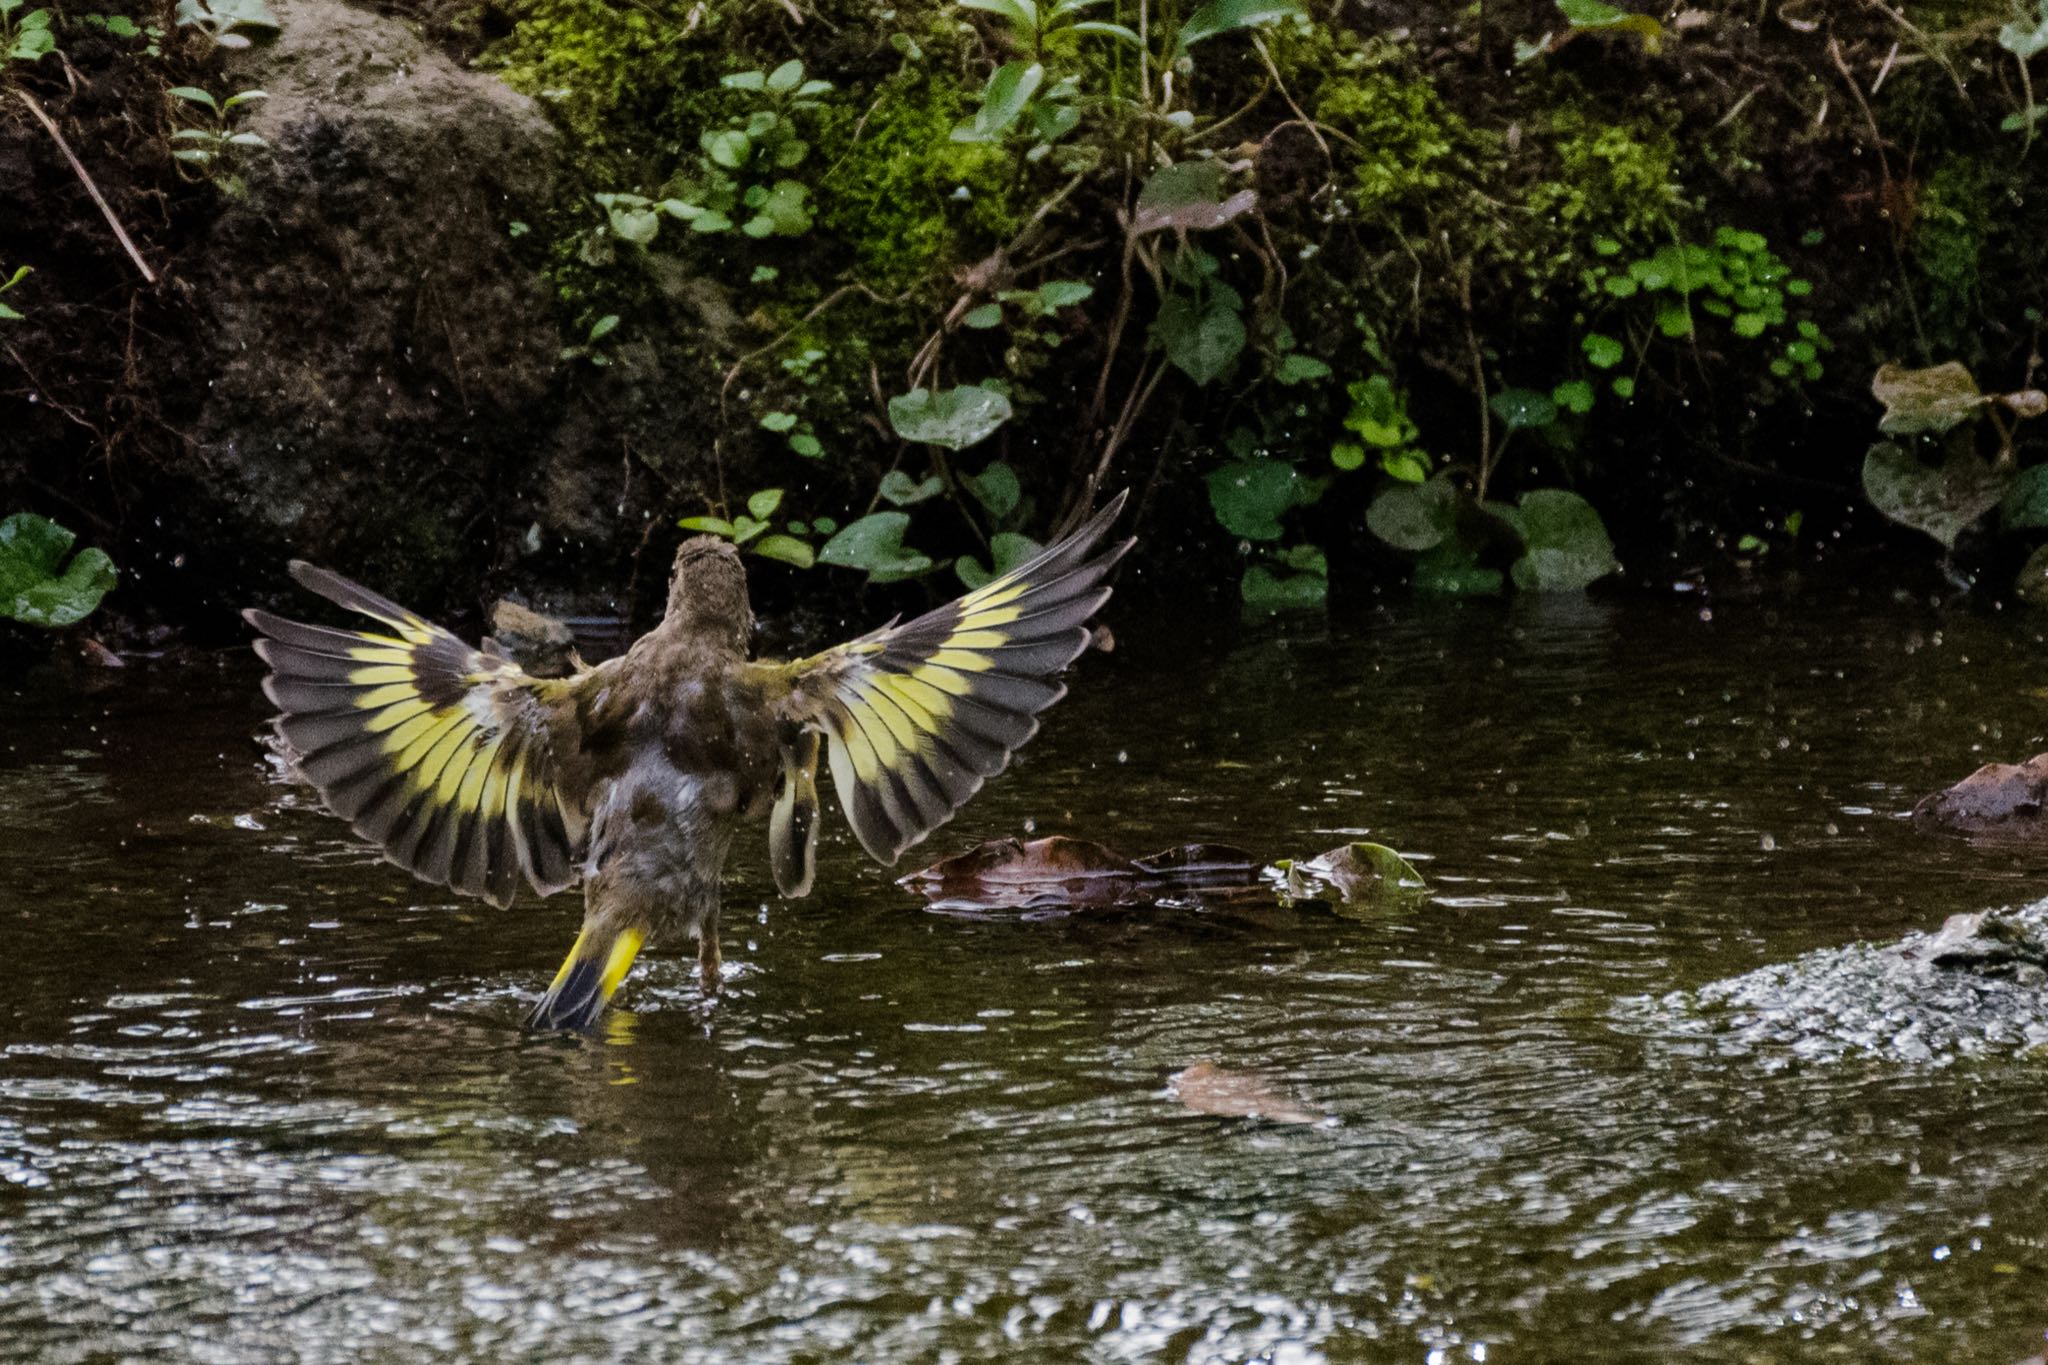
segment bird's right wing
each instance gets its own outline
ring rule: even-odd
[[[946,606],[781,668],[789,689],[784,719],[823,733],[839,801],[863,848],[886,865],[945,822],[1038,730],[1038,715],[1065,694],[1055,677],[1089,644],[1087,622],[1111,594],[1102,580],[1133,542],[1126,540],[1095,553],[1125,501],[1121,494],[1076,529],[1028,562]],[[807,885],[802,850],[772,848],[779,883],[786,865]],[[800,755],[785,754],[785,784],[802,784],[805,766]]]
[[[263,687],[280,711],[276,727],[295,752],[296,765],[334,811],[396,863],[426,880],[506,905],[523,877],[541,896],[573,884],[586,830],[578,805],[562,791],[554,716],[595,673],[567,679],[534,679],[497,653],[475,650],[445,630],[336,574],[296,561],[291,572],[308,589],[390,627],[392,634],[348,631],[288,621],[256,609],[243,615],[263,635],[254,648],[272,670]]]

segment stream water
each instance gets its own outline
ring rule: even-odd
[[[527,1036],[517,1025],[575,934],[574,896],[499,912],[425,888],[368,854],[273,775],[253,737],[264,715],[253,658],[17,683],[0,716],[0,1357],[29,1360],[1237,1361],[2021,1360],[2042,1350],[2048,1302],[2048,1067],[2025,1062],[1811,1064],[1664,1023],[1651,998],[1823,946],[1884,937],[2048,891],[2048,858],[1916,836],[1901,812],[1980,762],[2048,749],[2039,627],[1840,586],[1806,597],[1403,605],[1240,633],[1116,621],[1124,647],[1086,660],[1037,742],[954,823],[892,873],[867,865],[833,815],[810,901],[775,900],[758,836],[743,839],[727,882],[727,990],[707,1007],[685,952],[646,960],[592,1037]],[[930,912],[891,877],[978,838],[1029,831],[1091,836],[1131,854],[1202,839],[1295,858],[1366,836],[1407,851],[1433,883],[1422,903],[1374,914],[1242,905],[974,918]],[[1300,1128],[1190,1113],[1168,1093],[1169,1076],[1196,1060],[1261,1074],[1340,1122]]]

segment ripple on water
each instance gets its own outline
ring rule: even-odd
[[[830,829],[813,899],[769,906],[756,838],[735,858],[724,998],[708,1004],[682,956],[651,958],[605,1026],[585,1040],[524,1037],[517,1020],[576,932],[573,897],[498,912],[421,890],[275,784],[247,735],[260,717],[243,679],[135,679],[146,706],[50,698],[0,739],[0,920],[13,968],[0,1065],[0,1341],[36,1360],[483,1359],[1222,1361],[1784,1359],[2017,1359],[2037,1347],[2048,1232],[2048,1076],[1991,1058],[1939,1069],[1866,1055],[1817,1058],[1754,1036],[1694,1027],[1654,1002],[1773,962],[2009,900],[2041,872],[2020,854],[1918,842],[1895,814],[2003,733],[2017,756],[2042,745],[2029,693],[2039,650],[2008,623],[1855,603],[1800,608],[1806,631],[1775,628],[1766,603],[1718,602],[1711,622],[1649,602],[1399,608],[1315,638],[1148,651],[1142,628],[1085,671],[1040,738],[932,847],[1027,829],[1103,838],[1129,852],[1211,839],[1281,858],[1368,836],[1422,855],[1436,895],[1415,907],[1347,914],[1237,905],[973,919],[928,915]],[[1250,1072],[1342,1121],[1333,1128],[1261,1124],[1188,1112],[1167,1079],[1198,1060]]]

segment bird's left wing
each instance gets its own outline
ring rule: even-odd
[[[1037,557],[945,607],[781,668],[788,688],[784,719],[824,735],[839,802],[864,849],[887,865],[946,821],[1036,732],[1039,714],[1065,694],[1055,677],[1088,646],[1087,621],[1111,594],[1103,579],[1132,542],[1098,548],[1125,501],[1119,496]],[[785,754],[784,793],[800,790],[817,754],[813,743],[807,761],[798,749]],[[772,859],[786,891],[785,864],[807,885],[808,849],[775,848]],[[771,838],[787,842],[785,821],[780,800]]]
[[[592,674],[566,679],[535,679],[495,652],[480,651],[406,609],[326,570],[295,561],[291,572],[301,584],[331,601],[381,622],[392,634],[341,630],[292,622],[252,608],[243,615],[262,635],[254,649],[272,670],[263,689],[280,710],[276,728],[295,752],[296,765],[332,809],[398,864],[430,882],[509,905],[522,877],[542,896],[574,883],[586,821],[562,790],[554,716]]]

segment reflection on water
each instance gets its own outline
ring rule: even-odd
[[[572,900],[499,912],[418,887],[267,780],[250,662],[199,675],[136,676],[90,700],[30,686],[0,724],[0,1338],[20,1359],[362,1357],[967,1360],[2016,1359],[2039,1350],[2048,1289],[2048,1070],[2021,1062],[1919,1068],[1862,1056],[1807,1066],[1616,1006],[1834,944],[1937,924],[1948,913],[2031,898],[2048,859],[1916,838],[1899,813],[1978,762],[2046,748],[2032,628],[1885,599],[1814,603],[1419,605],[1201,650],[1120,621],[1121,651],[1094,659],[1031,751],[931,846],[934,856],[994,834],[1071,833],[1138,850],[1206,840],[1297,858],[1359,836],[1397,845],[1432,877],[1432,898],[1373,917],[1244,903],[1026,918],[934,916],[835,835],[810,902],[775,902],[756,838],[729,883],[727,995],[707,1007],[681,958],[653,960],[590,1039],[529,1038],[516,1023],[574,931]],[[1191,1113],[1167,1082],[1195,1060],[1259,1074],[1342,1119],[1329,1127],[1260,1124]]]

